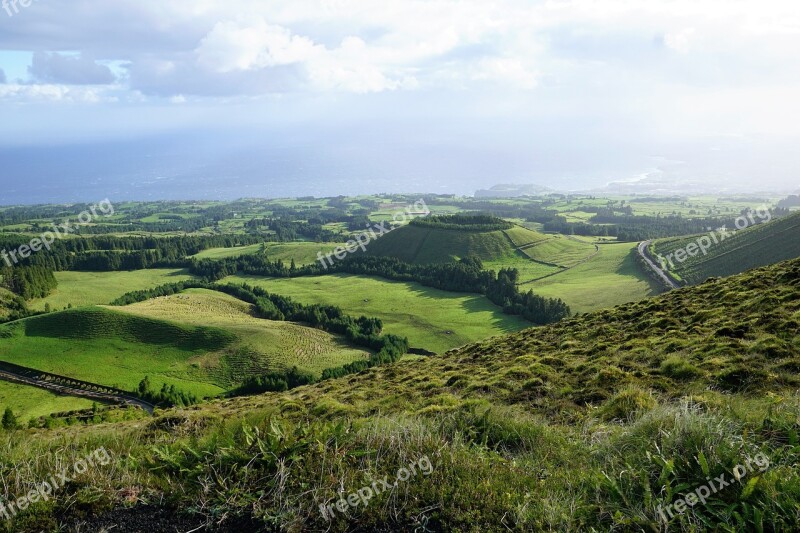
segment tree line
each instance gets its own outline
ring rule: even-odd
[[[55,240],[47,252],[35,253],[20,261],[19,265],[38,266],[45,267],[55,271],[79,270],[84,271],[113,271],[136,270],[157,267],[161,265],[170,265],[209,248],[242,246],[264,242],[263,238],[245,235],[225,235],[221,236],[136,237],[98,236],[90,238],[75,238]],[[12,249],[28,243],[30,238],[22,236],[0,236],[0,249]]]
[[[271,261],[257,254],[216,260],[193,260],[189,266],[191,273],[209,281],[216,281],[231,275],[255,275],[269,277],[287,277],[316,276],[337,273],[372,276],[398,281],[416,282],[429,287],[452,292],[465,292],[482,294],[502,308],[504,313],[522,316],[536,325],[549,324],[570,316],[570,309],[562,300],[542,297],[531,292],[520,293],[516,284],[520,275],[516,269],[504,269],[498,274],[491,270],[484,270],[479,258],[463,258],[459,262],[423,265],[407,263],[395,258],[357,255],[338,262],[326,269],[317,263],[298,267],[287,266],[283,261]]]
[[[472,213],[462,213],[464,214],[445,215],[422,217],[413,219],[409,224],[413,226],[436,229],[449,229],[465,231],[494,231],[511,229],[513,224],[502,219],[488,214]]]
[[[51,269],[40,266],[25,266],[13,267],[2,266],[0,269],[0,286],[10,291],[25,300],[30,300],[36,298],[42,298],[46,296],[57,287],[57,281]]]

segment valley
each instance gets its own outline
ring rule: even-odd
[[[40,446],[53,447],[66,438],[142,456],[141,434],[161,446],[148,476],[149,490],[164,482],[158,470],[180,465],[172,479],[183,487],[183,505],[198,501],[197,485],[178,471],[208,473],[224,448],[246,458],[241,442],[270,442],[297,471],[288,490],[289,521],[304,529],[322,527],[312,509],[334,489],[311,475],[319,466],[304,450],[335,441],[346,453],[322,456],[350,486],[360,483],[347,472],[389,468],[413,455],[435,457],[439,470],[406,494],[422,500],[445,478],[463,493],[490,502],[481,516],[468,515],[466,496],[440,494],[426,522],[491,530],[508,512],[519,529],[625,528],[624,516],[638,515],[641,523],[656,527],[662,495],[641,501],[643,475],[676,485],[698,482],[703,474],[682,452],[687,447],[719,466],[734,462],[733,447],[762,450],[785,477],[795,452],[778,447],[760,429],[768,418],[781,439],[794,442],[798,357],[797,263],[779,261],[797,256],[797,215],[775,210],[773,219],[731,236],[718,249],[669,269],[669,275],[690,287],[669,291],[639,256],[642,245],[655,257],[695,243],[710,215],[722,226],[736,203],[687,200],[644,203],[639,212],[636,199],[540,198],[506,200],[424,197],[432,214],[396,223],[387,221],[396,210],[420,201],[415,197],[365,198],[121,205],[113,220],[100,220],[89,233],[54,243],[52,250],[0,274],[0,361],[120,390],[156,406],[154,413],[0,380],[0,402]],[[394,229],[323,268],[318,254],[349,245],[369,223],[385,221]],[[10,245],[30,237],[49,215],[68,207],[30,208],[28,226],[16,215],[0,239]],[[728,502],[740,512],[754,499],[779,515],[775,477],[765,477],[748,497]],[[266,516],[248,511],[238,489],[217,478],[215,488],[226,509],[256,522]],[[7,439],[8,453],[45,471],[49,465]],[[130,465],[119,479],[98,481],[112,492],[144,473]],[[402,434],[402,445],[391,454],[373,460],[357,451],[379,449]],[[366,511],[356,519],[362,528],[376,527],[386,519]],[[636,474],[627,474],[617,448],[643,450],[626,456]],[[683,216],[694,203],[709,206],[705,215]],[[715,433],[718,444],[707,444],[712,424],[735,428]],[[413,527],[417,519],[406,515],[393,519],[394,526]],[[315,498],[302,499],[298,483],[314,486]],[[553,476],[555,484],[545,490],[536,479]],[[672,433],[671,424],[685,424],[687,433]],[[682,213],[662,220],[660,208]],[[260,476],[276,467],[265,458]],[[691,515],[713,523],[717,514]],[[743,523],[758,524],[758,518],[742,515]]]

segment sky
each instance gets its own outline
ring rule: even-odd
[[[143,182],[189,175],[223,179],[226,162],[237,161],[236,176],[247,174],[250,185],[262,171],[267,181],[289,176],[314,182],[313,191],[357,191],[359,187],[401,191],[424,187],[462,193],[500,183],[538,183],[570,191],[638,181],[726,190],[797,190],[800,184],[796,146],[800,136],[800,9],[795,2],[768,0],[424,0],[111,0],[5,0],[0,7],[0,186],[41,188],[65,172],[88,181],[111,171],[109,166],[87,171],[85,159],[95,152],[122,153],[115,168],[141,196]],[[149,166],[141,162],[146,157],[171,160]],[[255,162],[243,171],[242,160]]]

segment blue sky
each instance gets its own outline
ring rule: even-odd
[[[334,142],[356,161],[388,143],[416,148],[440,145],[481,148],[489,169],[492,156],[524,161],[532,168],[488,177],[486,182],[523,181],[546,170],[557,180],[573,179],[580,187],[649,174],[663,178],[707,180],[791,190],[798,187],[796,146],[800,133],[800,11],[792,1],[756,0],[544,0],[320,0],[316,1],[210,0],[35,0],[28,8],[7,0],[0,12],[0,142],[5,146],[45,146],[152,138],[195,131],[246,144],[255,134],[277,139],[305,131],[318,143]]]

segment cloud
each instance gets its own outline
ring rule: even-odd
[[[275,25],[271,25],[262,20],[251,25],[243,26],[230,21],[218,23],[202,40],[196,51],[199,64],[210,70],[223,73],[302,63],[325,53],[324,47],[317,45],[309,38],[292,34],[291,30]]]
[[[27,70],[34,81],[44,83],[74,85],[105,85],[114,83],[116,78],[108,66],[98,64],[92,59],[82,54],[78,56],[70,56],[57,53],[35,52],[33,56],[31,65]]]
[[[664,44],[669,48],[680,53],[685,54],[689,52],[691,47],[694,36],[697,31],[693,28],[687,28],[673,33],[669,33],[664,36]]]
[[[117,99],[112,96],[106,96],[100,91],[94,88],[52,84],[23,85],[14,83],[0,86],[0,99],[7,99],[20,101],[41,102],[63,102],[93,104],[101,102],[113,102]]]

